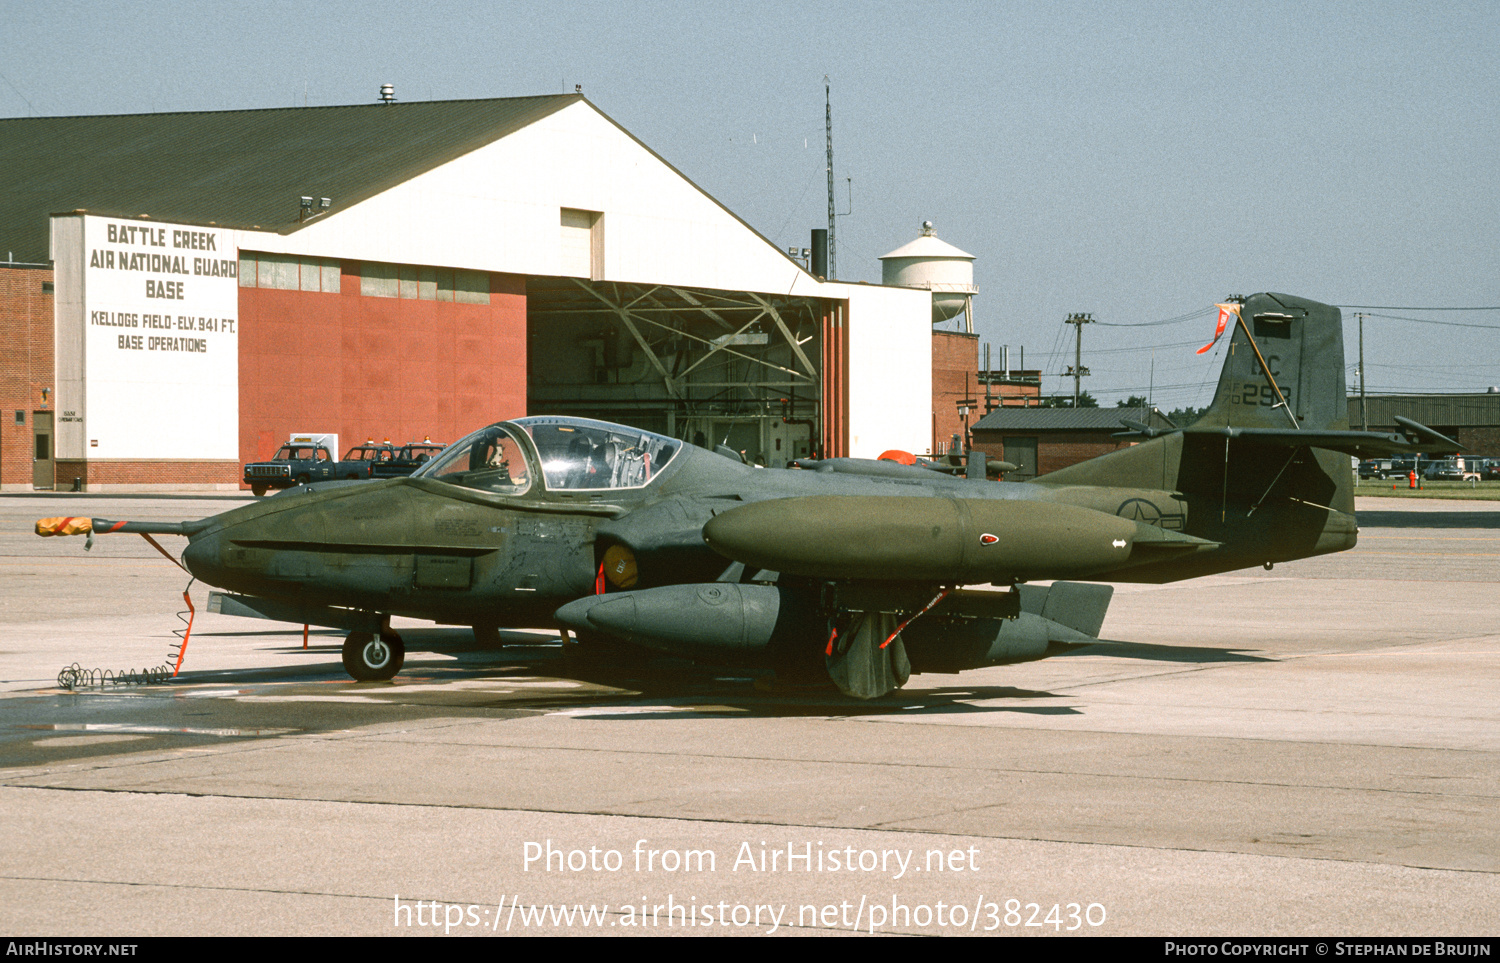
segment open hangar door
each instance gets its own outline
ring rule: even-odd
[[[843,422],[842,333],[843,301],[655,285],[534,276],[527,281],[528,407],[529,414],[570,414],[610,420],[670,435],[709,448],[723,443],[751,462],[779,468],[799,457],[843,454],[846,444]]]

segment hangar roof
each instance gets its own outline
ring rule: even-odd
[[[1370,427],[1382,430],[1393,430],[1395,426],[1394,415],[1401,415],[1431,426],[1500,426],[1500,393],[1493,390],[1483,393],[1435,393],[1366,396],[1366,407]],[[1361,424],[1359,395],[1352,395],[1347,399],[1350,424],[1357,427]]]
[[[291,233],[301,227],[299,197],[331,197],[336,212],[523,128],[583,98],[578,94],[510,98],[183,113],[0,119],[0,246],[18,262],[43,263],[49,260],[48,215],[71,211]]]

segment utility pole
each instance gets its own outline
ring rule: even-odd
[[[1358,370],[1359,374],[1360,394],[1361,430],[1368,431],[1368,422],[1366,404],[1366,379],[1363,346],[1363,321],[1366,315],[1362,312],[1357,312],[1355,316],[1358,320],[1359,339],[1359,365]]]
[[[1074,409],[1079,406],[1081,395],[1081,377],[1089,375],[1089,370],[1081,364],[1081,347],[1082,325],[1094,322],[1090,313],[1073,313],[1068,316],[1065,322],[1076,327],[1075,365],[1069,367],[1068,372],[1075,380],[1074,400]]]
[[[835,247],[835,215],[834,175],[831,112],[831,88],[829,78],[825,74],[825,120],[828,208],[827,279],[831,281],[837,279]]]

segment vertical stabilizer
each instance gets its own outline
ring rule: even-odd
[[[1154,562],[1124,573],[1124,580],[1166,581],[1322,554],[1352,547],[1356,536],[1351,455],[1316,446],[1317,433],[1348,430],[1341,314],[1335,307],[1281,294],[1258,294],[1243,301],[1226,346],[1220,350],[1223,366],[1214,400],[1204,414],[1186,429],[1144,438],[1140,443],[1038,478],[1032,485],[1095,486],[1113,491],[1102,496],[1083,488],[1060,490],[1057,497],[1077,502],[1120,500],[1114,513],[1171,520],[1176,531],[1220,544],[1214,552]],[[1152,491],[1171,493],[1170,499],[1152,495]],[[1117,489],[1136,489],[1125,497]]]
[[[1325,430],[1348,428],[1341,312],[1333,306],[1282,294],[1256,294],[1240,304],[1240,320],[1234,326],[1214,401],[1194,426]]]

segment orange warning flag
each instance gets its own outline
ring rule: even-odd
[[[1200,355],[1210,350],[1217,342],[1224,332],[1231,317],[1237,318],[1240,316],[1241,304],[1215,304],[1219,309],[1217,325],[1214,336],[1210,343],[1197,350],[1196,354]]]

